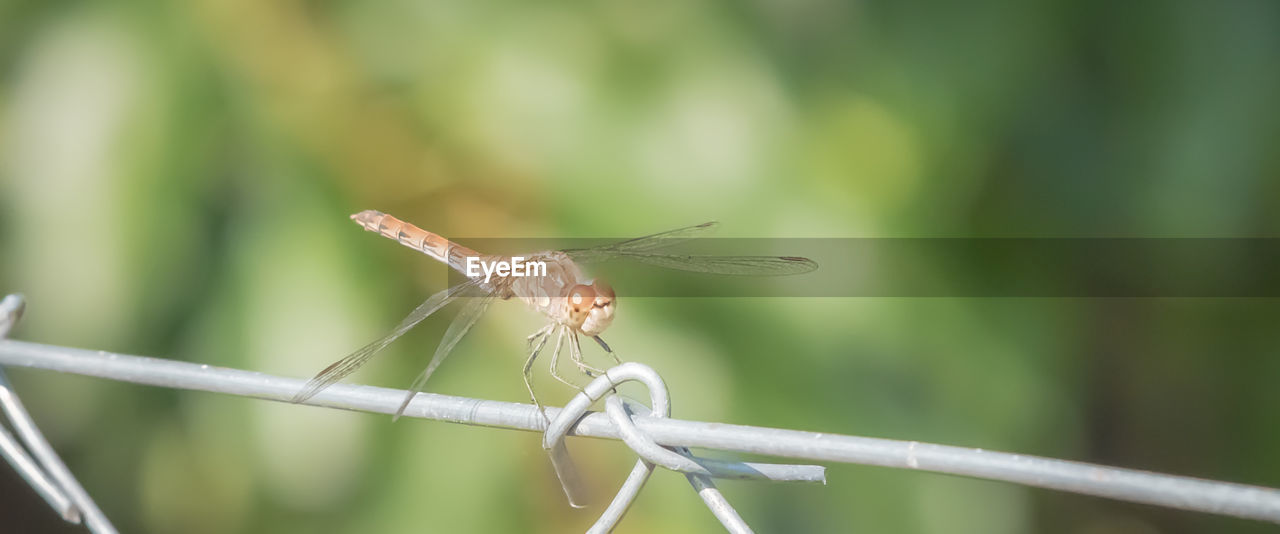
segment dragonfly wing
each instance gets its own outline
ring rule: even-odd
[[[385,336],[368,344],[324,369],[314,377],[292,398],[292,402],[297,403],[307,400],[326,388],[354,372],[385,347],[432,314],[462,295],[476,292],[477,282],[472,280],[434,294],[416,308],[393,330]]]
[[[811,272],[818,268],[816,262],[807,258],[787,256],[713,256],[646,254],[629,253],[616,256],[620,259],[627,259],[647,264],[670,269],[704,273],[731,275],[764,276],[793,275]]]
[[[626,259],[670,269],[717,274],[769,276],[803,274],[817,269],[817,264],[808,258],[783,256],[709,256],[662,254],[654,252],[704,235],[718,227],[715,221],[629,240],[590,248],[565,250],[576,262],[587,263]]]
[[[477,321],[494,299],[493,295],[487,295],[482,297],[470,298],[462,310],[449,326],[426,369],[415,379],[402,403],[393,417],[393,421],[401,416],[414,396],[423,390],[428,379],[461,339]]]
[[[691,239],[704,236],[718,227],[719,223],[713,221],[696,225],[619,242],[588,248],[563,250],[576,261],[587,263],[612,259],[628,253],[642,253],[672,246]]]

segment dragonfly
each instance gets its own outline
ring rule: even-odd
[[[524,256],[526,266],[538,261],[546,268],[537,276],[475,276],[476,269],[468,270],[469,263],[513,262],[514,257],[483,254],[380,211],[364,210],[349,217],[360,226],[427,255],[468,277],[465,281],[428,297],[390,332],[321,370],[291,399],[295,403],[303,402],[358,370],[383,349],[444,306],[466,296],[464,306],[447,329],[426,368],[415,378],[394,417],[400,417],[434,372],[494,301],[517,298],[548,319],[546,325],[526,338],[529,353],[523,367],[523,380],[533,404],[543,411],[532,384],[532,366],[554,335],[555,343],[551,354],[550,373],[554,379],[576,389],[582,389],[559,374],[558,359],[565,346],[579,371],[591,377],[605,372],[585,362],[579,336],[590,337],[619,364],[622,360],[600,336],[612,324],[619,301],[613,288],[602,280],[587,277],[579,265],[618,260],[628,260],[669,269],[724,275],[770,276],[803,274],[817,269],[817,264],[808,258],[789,256],[721,256],[670,254],[664,249],[707,234],[719,225],[715,221],[609,244],[587,248],[533,252]]]

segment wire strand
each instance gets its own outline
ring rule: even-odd
[[[1161,506],[1280,523],[1280,490],[1025,455],[927,443],[652,417],[635,417],[635,424],[657,443],[670,447],[695,447],[817,461],[853,463],[968,476]],[[5,340],[0,341],[0,365],[29,367],[164,387],[208,391],[286,402],[304,385],[305,380],[186,362]],[[543,433],[546,422],[533,405],[434,394],[421,392],[408,406],[403,416]],[[359,385],[336,384],[304,402],[309,405],[394,415],[406,391]],[[605,413],[590,413],[575,425],[568,435],[620,440],[618,429]],[[553,419],[560,410],[547,407],[547,415]]]

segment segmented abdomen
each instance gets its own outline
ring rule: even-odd
[[[481,256],[478,252],[452,242],[437,234],[430,232],[390,215],[374,210],[366,210],[350,216],[350,218],[367,230],[376,232],[405,246],[422,252],[441,262],[448,264],[454,269],[465,274],[466,256]]]

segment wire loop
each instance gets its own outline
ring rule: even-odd
[[[593,533],[609,532],[617,525],[651,474],[655,464],[684,473],[693,487],[715,515],[731,533],[748,533],[752,531],[718,490],[710,478],[717,476],[754,479],[781,480],[825,481],[824,469],[819,466],[799,466],[729,462],[696,458],[684,447],[669,449],[658,444],[635,425],[629,411],[660,418],[670,417],[670,400],[664,381],[652,368],[635,362],[627,362],[610,369],[594,380],[567,404],[548,425],[542,444],[548,450],[571,505],[581,508],[582,502],[577,472],[564,446],[564,438],[572,426],[580,420],[594,402],[604,397],[608,416],[617,427],[619,436],[640,458],[607,508],[588,532]],[[648,388],[652,410],[632,401],[628,402],[616,394],[605,395],[627,381],[640,381]]]

